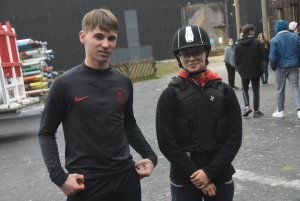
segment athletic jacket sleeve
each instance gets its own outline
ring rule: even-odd
[[[39,137],[39,142],[42,154],[47,168],[50,175],[50,179],[58,186],[61,187],[67,179],[68,175],[61,166],[55,134],[62,120],[63,113],[64,109],[64,105],[62,97],[62,86],[61,86],[58,78],[52,85],[45,105],[44,111],[42,115],[38,137]]]
[[[277,49],[275,44],[272,40],[270,43],[270,51],[269,56],[270,66],[273,71],[277,68],[276,63]]]
[[[182,175],[188,178],[196,171],[200,169],[197,166],[187,154],[179,147],[177,142],[174,122],[175,112],[175,107],[177,100],[177,98],[173,88],[170,86],[164,90],[160,97],[158,101],[156,113],[156,129],[157,137],[159,148],[162,153],[176,169],[182,173]]]
[[[237,68],[238,68],[238,67],[240,64],[240,58],[239,60],[240,56],[240,51],[239,53],[240,49],[240,45],[238,44],[235,48],[235,64]]]
[[[124,116],[124,128],[127,139],[130,145],[136,152],[140,154],[143,159],[147,158],[152,161],[155,166],[156,166],[157,162],[157,157],[150,145],[149,145],[141,131],[136,122],[133,111],[133,88],[131,83],[131,86],[129,98],[125,107]]]
[[[230,166],[238,151],[241,145],[242,141],[242,122],[241,111],[240,106],[234,91],[230,88],[224,86],[224,95],[228,94],[227,95],[228,103],[229,105],[228,110],[228,114],[227,118],[228,126],[227,138],[224,142],[221,148],[215,156],[210,165],[202,168],[203,170],[212,182],[216,180],[221,176],[223,171]]]

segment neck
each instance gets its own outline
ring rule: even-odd
[[[204,73],[199,74],[192,77],[200,78],[203,78],[204,77]]]
[[[110,60],[102,61],[104,62],[100,61],[90,61],[87,57],[85,60],[85,65],[86,65],[92,68],[102,70],[109,68]]]
[[[192,74],[190,74],[191,77],[198,78],[199,79],[204,77],[204,72],[202,72],[202,73],[194,75]]]

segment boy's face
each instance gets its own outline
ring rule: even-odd
[[[95,28],[88,31],[87,33],[83,31],[80,32],[80,39],[81,43],[83,43],[85,47],[86,57],[86,65],[90,66],[91,67],[97,67],[102,65],[109,64],[110,60],[109,58],[116,46],[117,36],[117,32],[115,31],[107,31],[101,30],[97,25]]]
[[[206,55],[205,48],[202,46],[196,46],[194,47],[185,48],[181,50],[180,49],[178,56],[184,69],[191,73],[197,72],[204,68],[205,66]],[[184,55],[189,56],[191,57],[188,59],[184,58]],[[193,55],[188,55],[191,54]]]

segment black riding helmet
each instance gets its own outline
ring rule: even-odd
[[[183,67],[177,55],[179,51],[180,50],[184,48],[196,46],[205,46],[206,55],[206,59],[205,64],[208,65],[208,56],[211,50],[211,45],[210,40],[208,35],[204,29],[200,27],[192,25],[191,25],[180,28],[177,32],[176,32],[173,38],[172,45],[172,50],[174,55],[178,61],[178,63],[179,67],[183,68]],[[195,73],[192,74],[199,74],[205,71],[205,68],[204,71]]]

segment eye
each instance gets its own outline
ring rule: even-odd
[[[107,39],[110,41],[115,41],[117,38],[118,37],[112,36],[111,36]]]
[[[190,53],[181,53],[181,56],[184,57],[189,57],[190,55]]]
[[[204,51],[200,50],[193,53],[193,55],[197,57],[197,56],[201,56],[202,55]]]
[[[102,35],[98,34],[100,35],[95,35],[94,37],[99,40],[102,40],[103,39],[103,35]]]

